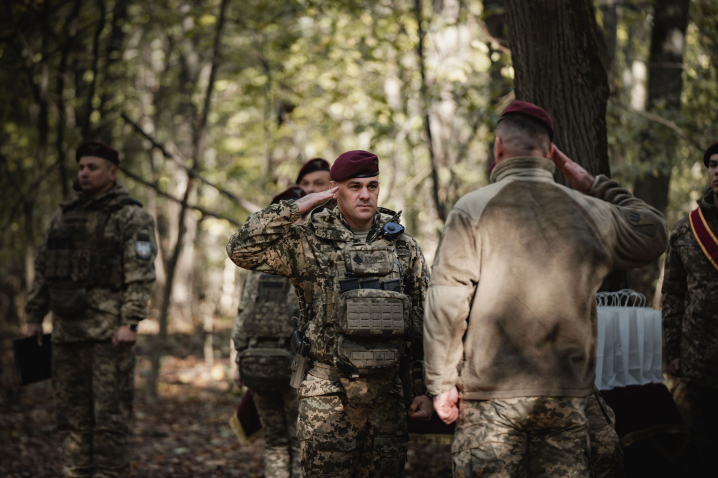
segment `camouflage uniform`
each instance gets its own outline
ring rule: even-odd
[[[625,476],[623,464],[623,453],[619,443],[619,438],[615,430],[615,415],[613,411],[596,388],[593,395],[587,398],[586,410],[589,426],[590,450],[590,457],[589,464],[592,478],[621,478]]]
[[[691,430],[706,468],[714,468],[718,454],[718,343],[718,272],[706,257],[692,232],[688,215],[676,222],[671,233],[665,264],[664,282],[662,290],[663,300],[662,309],[665,359],[667,364],[679,357],[683,381],[687,383],[687,396],[691,408],[692,422]],[[708,190],[697,202],[713,234],[718,233],[718,213],[712,191]]]
[[[147,316],[150,291],[154,278],[154,259],[156,252],[154,221],[128,193],[124,186],[117,183],[106,192],[90,199],[81,193],[70,195],[53,217],[47,238],[41,246],[35,264],[35,278],[26,308],[28,323],[41,323],[48,311],[53,311],[53,357],[52,370],[58,425],[59,429],[67,432],[64,444],[65,462],[64,473],[70,477],[110,477],[129,476],[128,439],[128,422],[131,412],[133,389],[134,352],[132,348],[114,348],[111,339],[121,324],[134,325]]]
[[[250,271],[245,281],[239,310],[232,336],[237,353],[237,366],[241,369],[240,377],[251,390],[263,427],[265,442],[265,477],[270,478],[301,477],[299,442],[296,435],[296,427],[298,416],[298,402],[296,390],[289,386],[291,354],[289,340],[293,328],[292,315],[299,315],[295,292],[288,279]]]
[[[405,306],[408,325],[405,334],[396,339],[344,340],[349,336],[341,334],[339,321],[348,313],[337,288],[337,280],[344,276],[340,268],[353,259],[345,260],[346,248],[359,242],[333,202],[315,209],[303,226],[292,224],[301,217],[295,201],[283,201],[252,215],[230,240],[227,249],[229,257],[240,267],[290,277],[297,291],[301,312],[300,328],[311,343],[310,357],[312,365],[299,390],[299,413],[298,434],[302,449],[302,469],[304,476],[400,476],[404,468],[408,438],[406,427],[406,404],[412,397],[403,394],[423,394],[423,379],[418,386],[408,378],[401,380],[398,371],[391,367],[387,373],[351,378],[336,367],[340,353],[353,357],[363,356],[361,347],[387,347],[384,354],[410,362],[422,360],[423,307],[428,273],[422,253],[414,240],[404,233],[389,245],[382,235],[382,227],[390,221],[398,222],[398,214],[379,208],[366,240],[368,248],[382,243],[397,256],[402,279],[403,290],[409,305]],[[364,298],[373,292],[361,288],[356,294]]]

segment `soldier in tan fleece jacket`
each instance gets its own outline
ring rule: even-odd
[[[426,382],[438,414],[447,424],[459,418],[452,450],[455,477],[495,476],[590,477],[587,402],[593,390],[596,349],[596,292],[610,271],[642,266],[658,258],[666,248],[667,224],[659,213],[605,176],[594,178],[551,145],[553,126],[547,113],[533,104],[516,101],[505,110],[496,129],[495,162],[490,185],[461,197],[449,215],[434,263],[427,297],[424,328]],[[574,190],[553,182],[555,165],[567,176]]]

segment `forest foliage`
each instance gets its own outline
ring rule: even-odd
[[[193,0],[93,0],[11,0],[3,3],[0,21],[0,189],[0,273],[3,293],[0,313],[14,323],[21,322],[25,293],[32,278],[32,260],[55,208],[70,189],[75,170],[74,150],[85,139],[100,139],[121,151],[122,181],[156,218],[159,241],[158,280],[152,305],[154,319],[158,317],[167,270],[180,237],[187,237],[177,253],[170,307],[171,328],[192,328],[212,317],[233,315],[238,301],[239,271],[226,259],[225,246],[230,234],[254,211],[267,205],[271,197],[293,183],[303,162],[314,157],[334,158],[348,149],[369,149],[380,156],[382,206],[403,211],[403,220],[431,262],[447,211],[462,194],[487,184],[493,128],[502,109],[513,99],[511,57],[501,0]],[[609,156],[612,175],[629,188],[643,175],[671,174],[667,215],[670,225],[689,210],[707,185],[701,150],[718,139],[718,74],[718,4],[711,0],[691,0],[683,53],[681,105],[677,111],[660,103],[646,107],[653,0],[597,0],[594,10],[604,36],[595,40],[607,51],[610,94],[607,113]],[[657,139],[670,138],[673,146],[650,149]],[[185,196],[189,211],[182,223],[180,209]]]

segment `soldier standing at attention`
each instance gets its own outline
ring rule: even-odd
[[[330,167],[328,162],[321,158],[314,158],[303,165],[298,174],[296,184],[304,190],[308,194],[325,191],[329,189],[330,179]]]
[[[703,160],[707,170],[710,187],[698,201],[698,208],[676,222],[671,233],[666,261],[662,292],[663,300],[662,309],[665,356],[671,374],[682,378],[686,385],[692,420],[691,432],[695,440],[703,476],[715,475],[718,451],[718,239],[718,146],[716,142],[705,152]]]
[[[52,376],[58,428],[66,433],[64,444],[64,476],[69,477],[129,477],[128,424],[132,409],[135,356],[133,346],[136,342],[138,322],[147,316],[151,286],[155,279],[154,260],[157,251],[153,219],[116,179],[119,156],[117,151],[99,142],[89,142],[80,146],[76,154],[79,170],[74,193],[65,199],[51,221],[49,232],[38,253],[35,263],[35,277],[26,307],[29,336],[36,336],[41,345],[43,319],[49,310],[53,312],[52,355]]]
[[[237,266],[290,278],[296,289],[302,314],[299,325],[303,337],[299,349],[296,370],[291,380],[299,385],[299,411],[298,436],[301,446],[302,473],[306,477],[398,477],[403,475],[408,442],[407,417],[428,420],[433,412],[431,400],[425,396],[421,377],[423,305],[428,271],[417,243],[399,226],[399,214],[377,207],[379,188],[377,155],[364,151],[350,151],[339,156],[331,169],[332,190],[308,195],[295,201],[282,201],[252,215],[230,240],[226,251]],[[308,218],[302,226],[293,223],[308,212]]]
[[[438,415],[447,423],[458,419],[452,450],[455,477],[590,477],[587,405],[594,388],[596,348],[596,293],[605,277],[614,269],[637,267],[657,259],[666,247],[667,229],[661,214],[603,175],[595,178],[552,146],[553,126],[548,113],[533,104],[516,101],[506,108],[497,126],[494,152],[496,165],[490,176],[492,184],[461,197],[448,217],[433,267],[427,298],[424,341],[427,387]],[[552,176],[556,164],[575,189],[556,184]]]
[[[291,335],[296,328],[292,318],[300,316],[295,291],[288,278],[258,272],[250,271],[244,283],[240,305],[232,336],[237,353],[237,367],[234,380],[238,387],[245,385],[250,389],[264,430],[265,446],[265,478],[301,478],[299,442],[296,435],[296,425],[298,417],[298,402],[296,389],[290,386],[292,354],[290,344]],[[271,204],[276,204],[283,200],[295,200],[307,195],[302,188],[295,186],[274,197]],[[295,224],[304,222],[302,217]]]

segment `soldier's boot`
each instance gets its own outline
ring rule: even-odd
[[[63,475],[67,478],[91,478],[93,466],[92,449],[92,432],[87,430],[83,431],[73,431],[67,431],[63,442],[64,446],[64,460]]]
[[[268,447],[265,447],[265,478],[291,478],[291,459],[289,451],[286,446],[272,446]]]

